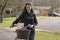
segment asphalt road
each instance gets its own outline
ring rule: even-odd
[[[44,31],[56,32],[60,32],[60,18],[47,18],[49,19],[45,18],[47,19],[42,19],[38,20],[38,26],[37,24],[36,28]]]
[[[10,31],[6,29],[0,29],[0,40],[15,40],[16,36],[16,33]]]

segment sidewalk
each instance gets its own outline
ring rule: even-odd
[[[16,36],[16,33],[15,33],[3,28],[4,29],[0,29],[0,40],[15,40]]]

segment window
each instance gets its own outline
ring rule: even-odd
[[[39,14],[40,12],[40,10],[38,9],[36,9],[34,10],[35,14]]]

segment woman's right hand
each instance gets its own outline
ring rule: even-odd
[[[12,28],[16,26],[16,24],[12,25],[10,25],[10,28]]]

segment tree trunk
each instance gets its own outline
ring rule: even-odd
[[[3,22],[3,11],[5,8],[8,0],[3,1],[5,2],[4,7],[3,5],[1,11],[0,9],[1,12],[0,13],[1,15],[0,22]]]
[[[0,23],[3,22],[3,9],[0,14],[1,14]]]

